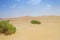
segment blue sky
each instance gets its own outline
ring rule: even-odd
[[[3,17],[4,18],[13,17],[26,16],[40,16],[49,15],[53,15],[60,16],[60,0],[0,0],[0,17],[2,18]]]

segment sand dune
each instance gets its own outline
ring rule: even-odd
[[[9,22],[14,25],[14,27],[15,25],[17,29],[15,34],[7,36],[3,35],[4,34],[0,35],[0,40],[60,40],[60,16],[44,16],[36,17],[24,16],[25,17],[13,18],[9,18],[11,19],[7,18],[11,21]],[[41,24],[31,24],[30,21],[33,20],[35,20],[33,19],[41,21]],[[6,18],[6,20],[7,20],[7,19]]]

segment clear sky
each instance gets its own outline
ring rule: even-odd
[[[26,16],[40,16],[49,15],[53,15],[60,16],[60,0],[0,0],[0,17],[6,18],[7,17],[13,17]]]

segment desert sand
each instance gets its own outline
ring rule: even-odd
[[[23,16],[25,17],[12,18],[7,18],[9,19],[11,24],[15,26],[17,29],[15,34],[6,36],[2,34],[0,36],[0,40],[60,40],[60,16],[45,16],[35,17],[27,16]],[[41,24],[31,24],[30,21],[32,20],[37,20],[41,21]],[[7,20],[7,19],[6,18],[6,20]]]

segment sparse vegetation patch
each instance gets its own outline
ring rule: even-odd
[[[16,32],[16,27],[15,27],[9,23],[9,20],[3,20],[5,21],[0,21],[0,32],[1,34],[10,35]]]
[[[41,24],[41,22],[37,20],[32,20],[31,23],[34,24]]]

